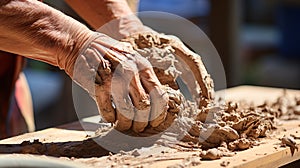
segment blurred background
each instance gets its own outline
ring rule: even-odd
[[[139,11],[162,11],[175,14],[190,20],[204,31],[213,43],[222,59],[226,75],[227,85],[229,87],[246,84],[263,86],[278,87],[293,89],[300,89],[300,24],[299,20],[300,16],[300,0],[140,0]],[[64,73],[55,67],[28,59],[25,71],[30,87],[33,99],[37,130],[77,120],[72,98],[72,82]],[[58,9],[84,23],[82,19],[74,13],[72,9],[62,1],[44,0],[44,2]],[[86,93],[79,89],[79,94],[82,94],[80,101],[86,101],[88,105],[89,109],[80,109],[88,115],[98,114],[95,105],[89,101]],[[198,46],[202,50],[199,39],[192,39],[194,34],[190,34],[191,39],[187,44],[193,43],[192,45]],[[181,31],[187,34],[192,33],[183,28]],[[160,25],[150,25],[155,27]],[[168,33],[167,29],[164,33]]]

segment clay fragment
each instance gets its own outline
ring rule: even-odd
[[[215,148],[213,148],[206,151],[203,151],[200,153],[200,157],[204,160],[213,160],[220,159],[223,155],[223,153],[219,150]]]
[[[298,147],[296,142],[294,138],[290,136],[285,137],[281,138],[281,146],[286,146],[290,147],[291,152],[292,156],[293,156],[295,149],[298,151]]]
[[[294,114],[296,115],[300,115],[300,105],[296,105],[298,106],[295,106],[293,110],[294,110]]]
[[[220,166],[225,167],[226,167],[231,163],[228,161],[224,161],[220,163]]]
[[[243,150],[247,149],[251,147],[251,141],[249,141],[249,140],[245,138],[240,138],[242,139],[239,139],[235,141],[231,142],[228,144],[228,148],[232,151],[239,150]]]

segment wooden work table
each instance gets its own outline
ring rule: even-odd
[[[296,150],[293,156],[291,154],[290,148],[286,147],[280,147],[280,138],[286,135],[292,134],[300,137],[300,122],[297,120],[292,120],[288,121],[282,121],[282,125],[267,138],[262,138],[259,146],[255,146],[247,150],[237,152],[233,157],[224,157],[218,160],[210,161],[200,161],[200,164],[196,167],[221,167],[221,163],[228,163],[227,167],[275,167],[282,166],[300,159],[300,151]],[[87,139],[87,135],[92,135],[99,126],[98,123],[100,117],[92,117],[84,119],[81,123],[86,130],[85,132],[79,122],[72,123],[55,128],[51,128],[6,139],[0,141],[0,152],[5,150],[3,144],[19,144],[25,141],[37,139],[44,143],[58,143],[72,141],[81,141]],[[186,158],[191,157],[196,157],[200,154],[196,151],[192,152],[175,152],[173,149],[165,153],[161,152],[162,150],[166,151],[168,149],[157,149],[155,152],[155,147],[150,147],[154,156],[159,156],[155,157],[149,158],[149,150],[139,156],[128,160],[136,165],[142,165],[146,167],[165,167],[175,165],[183,162],[187,162]],[[225,94],[226,100],[239,100],[244,99],[248,101],[252,101],[257,104],[263,103],[266,100],[273,100],[282,94],[283,89],[262,87],[244,86],[232,88],[218,93],[221,94]],[[99,167],[109,167],[112,165],[112,161],[107,158],[113,156],[104,156],[100,158],[84,158],[76,159],[69,162],[82,164],[86,166]],[[15,152],[13,150],[10,152],[6,152],[9,154],[1,154],[0,158],[13,156],[18,157],[23,157],[24,155],[11,154]],[[293,95],[300,95],[300,91],[294,90],[287,90],[287,93]],[[172,156],[171,159],[162,159],[167,155]],[[71,160],[66,158],[56,160]],[[296,140],[298,145],[300,144],[300,140]],[[38,157],[36,156],[30,156],[31,157]],[[38,156],[42,157],[46,156]]]

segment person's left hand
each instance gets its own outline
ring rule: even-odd
[[[117,41],[103,34],[99,33],[96,37],[86,44],[86,46],[79,55],[74,65],[73,75],[73,79],[81,85],[84,89],[88,91],[90,95],[96,102],[100,113],[106,122],[115,123],[116,129],[122,131],[130,129],[136,132],[141,132],[149,125],[156,127],[160,125],[165,119],[168,106],[168,96],[164,91],[152,68],[151,64],[144,58],[132,49],[131,45],[129,43]]]

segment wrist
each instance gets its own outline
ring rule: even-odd
[[[91,97],[95,99],[96,95],[95,94],[95,84],[100,83],[98,76],[101,74],[106,74],[106,73],[110,74],[111,70],[110,67],[110,63],[107,62],[103,56],[106,54],[106,50],[111,48],[121,42],[116,41],[108,36],[104,34],[97,32],[92,32],[88,37],[82,44],[81,42],[80,48],[76,49],[75,55],[72,55],[68,61],[68,68],[65,70],[73,80],[75,82],[85,90],[88,92]],[[102,71],[97,68],[103,66],[105,64],[106,70]],[[95,46],[99,48],[95,52]]]
[[[131,15],[128,15],[116,18],[113,20],[107,23],[98,29],[97,31],[101,32],[108,35],[113,38],[117,40],[120,40],[130,36],[133,34],[135,34],[141,32],[147,31],[151,30],[143,25],[143,24],[137,16],[133,14],[129,14]]]
[[[69,25],[72,25],[65,31],[67,36],[63,36],[67,39],[60,39],[58,40],[62,42],[57,42],[58,46],[55,47],[57,50],[54,51],[57,56],[57,60],[56,61],[58,66],[62,69],[71,77],[73,76],[73,69],[76,61],[81,51],[85,46],[85,45],[93,39],[95,35],[95,32],[90,30],[86,27],[85,26],[80,24],[80,23],[75,22]]]

